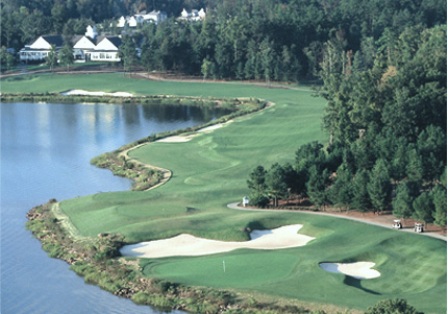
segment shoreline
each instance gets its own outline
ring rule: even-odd
[[[176,298],[190,289],[194,289],[194,287],[186,287],[173,283],[162,281],[155,281],[141,276],[139,280],[145,283],[145,288],[140,289],[139,285],[130,284],[130,281],[125,285],[120,286],[119,290],[112,290],[107,287],[102,286],[101,281],[113,274],[117,271],[118,273],[122,271],[129,271],[129,269],[138,270],[138,268],[133,261],[126,261],[114,255],[119,247],[114,247],[114,250],[104,252],[107,261],[113,260],[115,268],[105,274],[99,276],[105,276],[97,280],[94,277],[97,276],[81,268],[89,267],[83,262],[79,262],[76,258],[71,257],[68,259],[61,258],[73,266],[72,269],[85,278],[86,282],[95,284],[106,290],[111,292],[116,295],[122,296],[131,299],[136,303],[159,306],[162,304],[162,308],[179,309],[190,311],[179,304],[174,304],[172,299],[166,302],[165,291],[157,291],[159,285],[166,285],[176,290]],[[111,153],[118,155],[122,154],[130,161],[135,162],[127,153],[131,150],[138,148],[141,145],[145,145],[154,141],[157,136],[146,138],[130,144],[126,145]],[[98,239],[94,238],[94,242],[109,241],[114,241],[116,235],[99,234]],[[241,305],[231,303],[220,304],[224,308],[230,308],[234,309]],[[156,301],[152,296],[154,290],[161,293],[157,296],[164,299],[165,301]],[[93,268],[100,272],[104,265],[99,266],[94,264]],[[182,134],[186,132],[191,132],[191,130],[180,130],[173,133]],[[168,134],[162,134],[159,138],[166,138]],[[48,252],[48,245],[43,245],[44,249]],[[69,246],[68,253],[73,254],[72,250]],[[202,128],[207,128],[202,125],[196,132]],[[152,291],[148,294],[145,289]],[[43,239],[37,237],[43,243]],[[202,298],[198,296],[198,302]],[[81,253],[80,257],[82,260],[83,256]],[[217,289],[210,289],[211,292]],[[216,291],[222,292],[220,289]],[[243,311],[239,313],[247,313]],[[56,221],[57,224],[61,221]],[[50,257],[52,254],[50,250]],[[226,294],[230,292],[225,291]],[[165,181],[159,184],[167,182]],[[76,264],[81,263],[81,265]]]

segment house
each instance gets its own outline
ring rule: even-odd
[[[94,26],[88,25],[86,29],[86,31],[85,36],[86,36],[94,40],[95,40],[98,35],[98,33],[96,27],[97,26]]]
[[[43,35],[37,39],[30,45],[28,45],[21,49],[19,53],[19,57],[20,61],[29,62],[40,62],[45,61],[53,46],[57,52],[63,47],[64,41],[61,35]]]
[[[127,23],[127,18],[123,16],[121,16],[117,23],[117,27],[121,28],[125,27],[125,26]]]
[[[199,21],[205,19],[206,16],[205,11],[202,7],[201,10],[197,11],[199,10],[194,9],[189,12],[184,8],[181,13],[181,16],[177,19],[181,20],[192,21]]]
[[[96,47],[95,39],[92,38],[84,35],[85,36],[76,36],[73,41],[74,45],[73,46],[73,50],[74,58],[77,60],[90,60],[91,58],[91,53]]]
[[[90,59],[93,61],[100,61],[117,62],[121,61],[119,54],[119,48],[122,43],[121,38],[114,36],[106,36],[98,39],[98,43],[95,47],[90,53]]]
[[[121,16],[117,23],[117,27],[122,28],[124,28],[126,25],[132,28],[136,27],[144,23],[153,23],[157,24],[167,19],[167,14],[165,13],[166,12],[154,10],[147,14],[145,10],[139,13],[132,16],[126,16],[128,17]]]
[[[159,11],[154,10],[150,12],[150,13],[141,15],[143,16],[144,23],[145,22],[152,22],[156,24],[157,24],[166,20],[167,19],[167,15],[165,12],[158,10]]]

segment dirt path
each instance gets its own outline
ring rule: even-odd
[[[390,214],[384,215],[375,215],[371,213],[362,213],[350,211],[348,213],[342,212],[338,213],[332,212],[317,212],[302,210],[292,210],[270,209],[265,209],[245,207],[240,206],[239,202],[227,204],[227,208],[238,210],[257,211],[284,212],[295,212],[313,215],[327,216],[351,220],[360,222],[385,228],[392,229],[393,220],[397,218]],[[419,234],[422,235],[427,236],[447,241],[446,233],[440,230],[431,230],[424,232]],[[405,222],[404,228],[399,231],[415,233],[414,232],[410,218],[406,224]]]

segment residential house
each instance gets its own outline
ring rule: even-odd
[[[127,18],[123,16],[121,16],[118,21],[117,23],[117,27],[121,28],[125,27],[125,26],[127,23],[128,16]]]
[[[96,48],[96,44],[95,39],[92,38],[84,35],[85,36],[76,36],[73,41],[74,45],[73,46],[73,50],[74,58],[77,60],[90,60],[92,51]]]
[[[100,61],[117,62],[121,61],[119,54],[119,48],[122,43],[121,38],[114,36],[106,36],[98,39],[98,43],[95,47],[90,53],[90,59],[93,61]]]
[[[195,9],[194,9],[189,12],[184,8],[181,13],[181,16],[177,19],[181,20],[192,21],[199,21],[205,19],[206,15],[205,11],[202,7],[199,11]]]
[[[94,40],[95,40],[98,35],[97,29],[96,26],[94,26],[88,25],[86,29],[85,36],[86,36]]]
[[[141,13],[144,22],[149,22],[157,24],[166,20],[167,19],[167,15],[165,12],[158,10],[154,10],[149,13],[143,12]]]
[[[28,45],[21,49],[19,53],[19,57],[20,61],[29,62],[41,62],[45,60],[49,54],[53,47],[54,47],[56,51],[59,51],[62,47],[64,43],[62,36],[58,35],[43,35],[37,39],[30,45]]]
[[[157,24],[167,19],[167,14],[164,12],[159,10],[159,11],[154,10],[147,14],[145,10],[139,13],[132,16],[126,16],[128,17],[121,16],[117,23],[117,27],[122,28],[123,28],[127,25],[129,27],[133,28],[144,23],[153,23]]]

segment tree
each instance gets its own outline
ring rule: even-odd
[[[69,69],[71,64],[72,65],[74,63],[74,59],[72,47],[69,45],[67,44],[60,50],[59,55],[60,63],[65,66],[67,67],[67,72]]]
[[[424,314],[416,310],[415,308],[408,304],[406,300],[402,299],[389,299],[378,302],[375,306],[369,308],[364,314]]]
[[[209,60],[206,58],[204,58],[201,67],[201,72],[203,76],[203,80],[205,80],[210,77],[213,71],[212,72],[213,63]]]
[[[6,47],[2,46],[0,50],[0,69],[2,72],[6,70],[10,70],[13,68],[15,61],[13,54],[7,51]]]
[[[445,159],[446,161],[446,132],[441,127],[437,127],[433,125],[429,125],[428,127],[419,134],[417,141],[417,145],[420,156],[421,154],[422,165],[424,172],[424,178],[429,181],[433,179],[438,177],[443,170],[444,164]]]
[[[441,186],[442,185],[437,185],[432,189],[431,194],[433,201],[434,206],[434,210],[432,214],[434,221],[435,224],[444,227],[446,227],[447,223],[447,196],[446,189]]]
[[[387,209],[390,203],[391,199],[392,187],[388,169],[386,163],[383,159],[378,159],[371,173],[369,182],[367,188],[372,205],[374,211],[381,211]]]
[[[414,200],[413,205],[414,212],[413,216],[417,221],[421,221],[425,223],[425,224],[428,223],[433,222],[434,218],[433,217],[434,206],[432,197],[431,197],[430,193],[425,191],[426,192],[423,192]]]
[[[272,47],[273,44],[266,39],[263,41],[260,46],[260,58],[263,74],[265,81],[269,84],[272,77],[273,70],[272,65],[274,59]]]
[[[288,163],[282,168],[284,168],[285,176],[285,180],[288,190],[290,193],[295,194],[300,198],[305,196],[306,194],[306,181],[307,175],[302,172],[300,173],[296,171],[292,165]]]
[[[364,169],[360,169],[355,175],[353,179],[353,197],[351,207],[363,212],[370,210],[372,206],[367,188],[369,180],[369,172]]]
[[[351,201],[353,197],[352,174],[348,170],[345,164],[342,164],[338,169],[336,173],[336,178],[330,189],[330,195],[332,203],[340,207],[344,207],[347,211],[350,207]]]
[[[266,190],[267,187],[266,182],[266,176],[267,172],[264,168],[263,166],[259,165],[250,173],[250,176],[248,180],[247,179],[248,188],[259,194],[264,194]]]
[[[259,165],[251,172],[247,181],[248,188],[251,190],[250,198],[250,202],[252,205],[264,207],[269,203],[269,199],[266,196],[266,188],[267,190],[266,177],[267,172],[263,166]]]
[[[267,190],[269,194],[274,200],[274,207],[278,207],[278,199],[286,197],[288,193],[288,187],[286,181],[286,175],[285,170],[280,164],[276,163],[271,166],[271,167],[267,173],[266,178]]]
[[[424,175],[423,161],[417,150],[418,149],[413,148],[409,150],[408,151],[408,157],[407,155],[408,163],[406,169],[407,176],[409,180],[416,181],[420,181],[423,179]]]
[[[132,71],[133,67],[136,65],[137,61],[136,46],[131,36],[127,36],[123,38],[123,42],[120,48],[120,57],[123,63],[123,67],[125,72]]]
[[[328,189],[330,182],[330,175],[327,168],[320,172],[315,165],[310,170],[310,175],[309,179],[307,183],[307,192],[312,203],[320,209],[322,206],[325,210],[325,206],[329,203],[329,194]]]
[[[154,69],[154,53],[152,45],[147,41],[146,40],[142,46],[141,59],[141,63],[147,72],[149,72]]]
[[[50,67],[50,71],[52,71],[54,67],[57,63],[58,61],[58,57],[55,46],[53,44],[51,48],[51,49],[46,59],[46,64]]]
[[[396,197],[392,200],[393,213],[396,217],[401,218],[410,218],[413,214],[413,202],[418,192],[419,188],[414,182],[401,182],[397,188]]]

